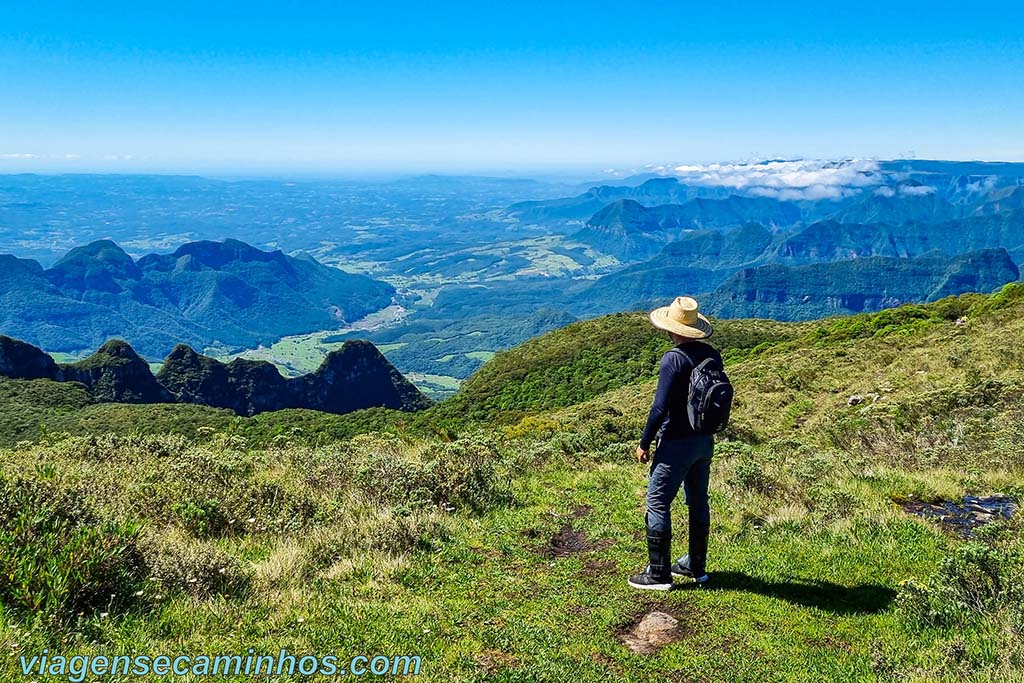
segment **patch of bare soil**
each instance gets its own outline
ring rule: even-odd
[[[905,512],[937,522],[944,529],[966,537],[971,536],[975,529],[991,522],[1010,518],[1018,508],[1018,503],[1008,496],[1000,494],[989,496],[965,496],[962,502],[952,501],[926,502],[912,499],[897,502]]]
[[[854,652],[851,644],[847,642],[829,635],[819,638],[810,638],[805,641],[808,647],[822,649],[840,651],[848,653]]]
[[[493,676],[503,670],[515,667],[519,662],[513,655],[497,650],[485,650],[477,654],[475,659],[478,665],[485,671],[488,676]]]
[[[610,541],[592,542],[583,531],[573,529],[571,525],[566,525],[556,533],[552,537],[545,549],[544,554],[551,557],[566,557],[574,554],[583,553],[603,548],[610,545]]]

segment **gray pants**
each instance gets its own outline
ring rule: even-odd
[[[647,527],[655,531],[671,533],[671,505],[682,485],[684,489],[685,501],[688,507],[691,523],[710,524],[710,512],[708,500],[708,490],[714,443],[713,437],[701,435],[663,440],[656,449],[651,467],[647,496]]]

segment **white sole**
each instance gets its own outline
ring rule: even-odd
[[[672,589],[673,584],[637,584],[630,581],[626,581],[630,586],[637,589],[645,590],[664,591],[668,591]]]
[[[700,584],[707,583],[709,580],[709,575],[706,574],[700,577],[694,578],[688,575],[673,572],[672,577],[684,579]]]

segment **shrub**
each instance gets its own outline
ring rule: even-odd
[[[150,579],[160,591],[178,591],[202,597],[214,595],[236,596],[246,591],[250,584],[252,575],[251,570],[239,560],[223,550],[215,542],[190,539],[171,532],[158,535],[147,535],[140,545],[150,572]]]
[[[912,581],[903,585],[899,597],[899,605],[904,612],[922,623],[932,626],[945,627],[966,623],[979,615],[990,614],[1002,609],[1010,609],[1016,612],[1016,620],[1022,620],[1021,606],[1024,601],[1024,553],[1019,544],[1002,545],[992,542],[973,541],[954,548],[943,560],[937,570],[922,583]]]
[[[505,433],[507,437],[512,439],[529,438],[543,438],[548,437],[559,430],[560,424],[558,421],[546,416],[526,416],[515,425],[505,428]]]
[[[450,443],[436,443],[431,445],[424,454],[424,483],[431,489],[433,502],[442,505],[481,510],[506,499],[510,487],[508,481],[503,481],[499,467],[499,455],[494,445],[466,439]]]
[[[735,440],[728,441],[718,441],[715,445],[714,456],[717,460],[721,460],[736,457],[749,457],[753,451],[753,447],[747,443]]]
[[[222,534],[229,527],[229,520],[223,511],[218,500],[212,499],[197,501],[183,501],[173,504],[172,509],[178,517],[183,527],[193,535],[197,537],[208,537]]]
[[[82,507],[80,492],[60,490],[53,481],[4,481],[0,485],[0,498],[4,501],[0,511],[0,600],[5,608],[24,617],[30,616],[53,625],[64,623],[77,613],[123,605],[132,600],[144,574],[144,565],[137,544],[140,528],[138,524],[101,522]]]
[[[500,457],[494,445],[468,439],[463,439],[450,443],[431,443],[417,460],[393,454],[387,451],[370,453],[355,476],[359,487],[370,497],[386,504],[400,504],[414,507],[431,504],[452,508],[460,507],[481,510],[505,498],[508,488],[499,471]]]
[[[822,517],[826,519],[837,519],[848,517],[861,504],[855,495],[845,490],[830,488],[826,485],[819,485],[812,490],[811,494],[815,511]]]
[[[767,470],[766,463],[750,454],[746,454],[737,458],[733,474],[729,479],[729,484],[742,489],[768,494],[778,485],[775,479]]]

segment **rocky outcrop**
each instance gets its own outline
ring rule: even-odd
[[[8,337],[0,335],[0,376],[19,379],[60,379],[62,374],[60,369],[52,357],[33,345]]]
[[[178,346],[167,359],[156,378],[183,401],[232,410],[241,415],[253,415],[263,412],[288,408],[304,408],[339,414],[372,407],[383,407],[408,411],[418,410],[429,406],[429,400],[396,369],[371,343],[363,341],[348,341],[340,349],[329,354],[315,372],[296,378],[285,378],[268,362],[236,359],[226,364],[202,355],[183,345]]]
[[[106,343],[93,355],[79,362],[62,366],[63,380],[82,383],[97,400],[105,402],[132,403],[157,403],[173,401],[173,397],[154,377],[147,362],[136,353],[125,341],[111,340]]]
[[[288,392],[288,382],[272,364],[262,361],[236,359],[226,364],[197,353],[187,345],[178,345],[165,361],[157,377],[162,384],[177,395],[181,401],[229,409],[241,415],[251,415],[272,410],[295,407],[297,402]]]
[[[431,402],[389,362],[369,341],[348,341],[340,349],[329,354],[315,372],[295,378],[285,378],[271,363],[238,358],[226,364],[198,353],[186,345],[178,345],[167,358],[158,374],[154,376],[148,363],[125,342],[118,340],[107,341],[95,354],[77,363],[59,365],[46,353],[33,345],[0,335],[0,376],[16,379],[47,379],[82,383],[94,398],[102,402],[137,403],[181,402],[228,409],[245,416],[289,408],[303,408],[341,414],[376,406],[412,412],[428,407]]]
[[[341,349],[331,352],[315,372],[293,381],[302,382],[297,388],[307,407],[327,412],[338,413],[351,412],[359,407],[378,406],[408,410],[418,410],[429,406],[429,400],[392,365],[371,342],[355,340],[344,343]]]

